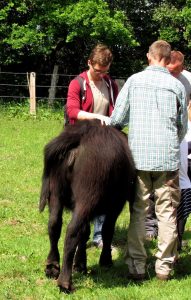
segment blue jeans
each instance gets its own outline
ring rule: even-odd
[[[96,243],[100,243],[98,242],[102,241],[102,227],[105,219],[105,215],[103,215],[96,217],[94,220],[94,227],[93,242]]]

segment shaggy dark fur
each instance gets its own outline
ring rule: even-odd
[[[93,121],[82,121],[74,125],[68,125],[61,134],[46,145],[44,152],[44,168],[39,208],[42,212],[47,202],[49,207],[49,218],[48,229],[50,241],[50,251],[47,258],[47,262],[45,272],[48,277],[58,278],[58,284],[61,290],[67,293],[73,291],[72,282],[72,267],[79,271],[83,272],[87,272],[86,261],[86,245],[90,232],[90,222],[95,216],[104,214],[106,216],[102,231],[103,243],[103,247],[99,263],[103,266],[112,266],[111,245],[116,220],[127,200],[133,201],[134,195],[134,191],[135,169],[133,160],[128,146],[127,137],[116,129],[109,126],[101,126],[99,121]],[[64,246],[64,257],[62,267],[60,272],[60,258],[58,248],[58,242],[61,232],[63,207],[72,210],[72,218],[67,228]]]

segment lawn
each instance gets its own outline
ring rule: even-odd
[[[128,268],[124,263],[124,256],[129,217],[128,204],[124,209],[117,222],[114,239],[116,250],[113,255],[114,265],[110,270],[100,269],[98,265],[100,250],[88,245],[88,275],[74,274],[75,293],[70,295],[60,293],[55,281],[46,278],[44,274],[44,266],[49,247],[49,242],[47,232],[47,221],[48,215],[47,208],[41,215],[38,210],[38,204],[43,164],[43,147],[48,141],[62,130],[63,124],[61,114],[46,112],[41,117],[29,118],[25,111],[22,118],[22,109],[18,114],[14,109],[11,113],[7,110],[2,110],[0,117],[0,300],[43,300],[71,299],[110,300],[120,299],[134,300],[138,299],[143,300],[180,300],[186,300],[191,299],[191,242],[191,219],[188,220],[184,238],[189,240],[189,244],[181,254],[179,263],[175,269],[174,279],[168,282],[161,282],[156,279],[154,273],[154,254],[156,250],[156,241],[147,243],[148,257],[148,266],[147,271],[149,279],[141,284],[137,284],[127,279]],[[63,233],[59,245],[60,250],[62,253],[65,229],[70,217],[70,212],[65,212],[63,217]]]

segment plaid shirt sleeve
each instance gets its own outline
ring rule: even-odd
[[[130,78],[129,78],[124,85],[118,95],[114,109],[111,116],[111,125],[116,126],[114,125],[118,125],[121,127],[125,127],[127,124],[128,126],[129,118],[129,112],[130,106],[129,99],[128,95],[130,86]]]

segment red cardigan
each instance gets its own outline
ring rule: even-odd
[[[93,96],[90,85],[89,84],[89,80],[87,74],[87,70],[79,75],[85,79],[85,99],[83,102],[80,98],[80,85],[77,79],[74,79],[70,82],[68,90],[67,101],[66,105],[67,113],[67,114],[69,118],[69,123],[73,124],[77,119],[77,116],[80,110],[82,110],[88,112],[93,112]],[[113,110],[116,99],[118,92],[118,88],[116,83],[107,75],[106,75],[102,78],[105,80],[108,87],[109,95],[109,101],[110,101],[108,113],[107,115],[110,116]]]

